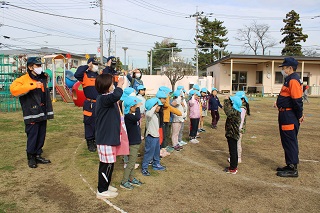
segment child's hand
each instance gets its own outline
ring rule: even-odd
[[[140,102],[137,104],[137,107],[143,106],[141,105],[144,103]]]
[[[123,77],[119,77],[117,87],[123,88],[122,87],[124,83],[124,78]]]

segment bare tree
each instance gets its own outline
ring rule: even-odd
[[[194,67],[189,63],[190,64],[183,62],[173,62],[169,65],[166,65],[162,67],[162,73],[167,76],[171,84],[172,88],[173,91],[176,83],[176,82],[184,78],[184,76],[189,75],[194,75],[194,71],[195,71]]]
[[[235,38],[239,41],[245,42],[244,43],[245,48],[247,48],[251,49],[254,53],[256,56],[258,53],[258,51],[261,47],[262,55],[265,55],[267,49],[276,45],[276,43],[273,38],[270,37],[269,32],[270,26],[266,24],[258,24],[254,21],[250,26],[245,25],[243,29],[238,29],[237,34],[239,35]]]
[[[304,48],[306,49],[302,49],[304,50],[302,51],[304,56],[315,57],[319,57],[320,55],[315,49],[311,48]]]

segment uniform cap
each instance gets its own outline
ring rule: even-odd
[[[178,89],[174,91],[173,96],[177,97],[181,95],[181,90],[178,90]]]
[[[145,104],[145,106],[146,110],[150,110],[152,108],[157,104],[160,106],[163,105],[159,99],[157,98],[150,98],[152,99],[148,99]]]
[[[88,65],[91,61],[92,63],[93,64],[98,65],[99,63],[97,59],[98,58],[92,57],[88,59],[87,63]]]
[[[167,94],[163,91],[159,90],[156,94],[156,97],[160,99],[161,98],[167,98]]]
[[[240,97],[236,96],[230,96],[230,99],[233,105],[232,107],[236,110],[240,112],[241,112],[242,101],[241,101]]]
[[[110,56],[107,58],[107,62],[110,60],[112,60],[111,63],[116,63],[117,61],[117,60],[114,56]]]
[[[193,90],[194,89],[199,91],[200,89],[199,85],[198,84],[194,84],[193,86]]]
[[[207,89],[206,88],[202,88],[201,91],[202,92],[207,93]]]
[[[31,64],[35,64],[40,65],[42,64],[41,57],[28,57],[27,62],[27,66]]]
[[[128,87],[124,89],[123,92],[123,93],[120,99],[122,101],[127,97],[131,95],[131,94],[135,92],[135,91],[132,87]]]
[[[166,92],[164,93],[168,94],[173,91],[169,88],[165,86],[162,86],[158,89],[161,91]]]
[[[246,96],[244,91],[238,91],[238,93],[237,91],[235,95],[241,98],[244,98],[247,103],[248,103],[248,98]]]
[[[281,65],[278,66],[280,67],[287,66],[291,66],[295,69],[297,69],[298,63],[298,61],[292,57],[286,57]]]
[[[213,91],[218,91],[217,88],[214,87],[210,90]]]
[[[128,114],[130,112],[130,108],[141,102],[142,101],[134,96],[129,96],[125,98],[124,99],[124,114]]]
[[[141,90],[147,89],[143,86],[145,85],[139,85],[137,88],[138,91]]]

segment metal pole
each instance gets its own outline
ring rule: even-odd
[[[150,75],[152,75],[152,61],[153,55],[153,51],[151,48],[150,55]]]
[[[197,78],[199,76],[198,65],[198,19],[199,17],[198,8],[197,6],[196,17],[196,74]]]
[[[126,49],[127,51],[128,47],[122,47],[122,48],[124,51],[124,66],[126,66]]]
[[[108,58],[111,54],[111,34],[112,30],[109,30],[109,38],[108,51]]]
[[[100,63],[103,64],[103,0],[100,0]]]
[[[114,54],[116,57],[116,34],[115,37],[115,47]]]

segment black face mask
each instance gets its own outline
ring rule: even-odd
[[[112,70],[115,70],[116,66],[117,65],[112,63],[110,67],[111,67]]]

